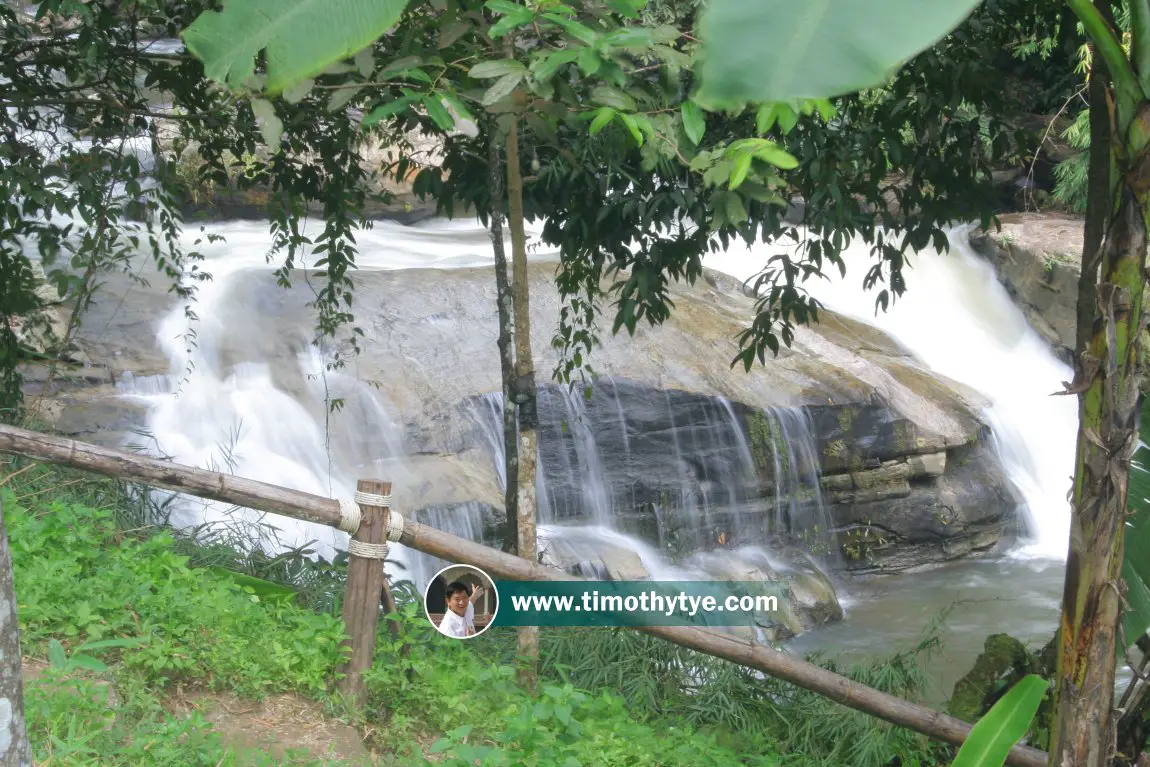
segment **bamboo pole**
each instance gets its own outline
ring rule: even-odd
[[[370,668],[374,654],[382,592],[386,585],[383,559],[360,556],[354,552],[350,553],[343,616],[351,654],[343,668],[340,687],[345,696],[358,708],[362,708],[368,695],[361,675]],[[354,541],[377,546],[386,543],[389,511],[387,507],[360,503],[361,523],[353,537]],[[391,482],[361,478],[356,485],[359,492],[389,497],[391,490]]]
[[[340,516],[338,501],[258,482],[189,468],[0,424],[0,451],[86,470],[124,480],[140,482],[305,520],[337,525]],[[633,627],[678,645],[753,668],[834,700],[841,704],[956,746],[970,734],[971,724],[874,689],[787,654],[724,634],[695,627]],[[400,544],[454,562],[480,567],[495,576],[512,580],[577,581],[581,579],[405,518]],[[1046,753],[1021,745],[1012,748],[1006,763],[1018,767],[1047,767]]]

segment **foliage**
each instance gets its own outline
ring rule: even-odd
[[[1140,417],[1140,443],[1131,461],[1127,498],[1129,513],[1125,526],[1125,544],[1123,564],[1123,580],[1126,586],[1125,598],[1126,602],[1122,617],[1124,646],[1131,647],[1150,630],[1150,446],[1147,442],[1150,437],[1150,401],[1144,401]]]
[[[339,620],[275,600],[268,602],[226,577],[188,567],[188,558],[175,554],[171,535],[162,533],[143,540],[120,535],[110,512],[59,503],[45,504],[33,513],[6,488],[4,505],[12,549],[24,645],[29,651],[54,638],[76,651],[89,642],[130,638],[140,645],[119,655],[119,664],[157,685],[192,679],[205,686],[253,695],[287,689],[324,690],[332,669],[341,657],[342,625]],[[252,603],[262,604],[263,610],[244,609]]]
[[[1018,741],[1026,735],[1032,720],[1048,690],[1048,683],[1038,675],[1028,675],[1011,688],[975,725],[952,763],[952,767],[1000,767],[1005,763],[1008,753]]]
[[[896,68],[937,41],[956,27],[982,0],[931,0],[888,0],[862,5],[848,0],[808,3],[763,0],[753,4],[732,0],[712,0],[703,13],[699,30],[703,41],[702,87],[699,99],[707,103],[734,106],[744,103],[789,102],[798,99],[828,98],[883,85]]]

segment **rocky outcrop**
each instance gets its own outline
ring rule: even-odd
[[[1017,213],[1002,216],[1000,231],[984,231],[972,235],[970,240],[976,251],[995,266],[997,277],[1021,309],[1034,330],[1050,344],[1058,357],[1069,364],[1073,356],[1077,321],[1076,307],[1083,235],[1083,221],[1081,217],[1058,214]]]
[[[842,550],[848,567],[894,569],[933,562],[993,546],[1015,509],[1009,488],[991,453],[977,446],[985,431],[977,415],[985,403],[977,394],[924,369],[888,337],[869,326],[822,311],[818,326],[797,328],[793,345],[748,373],[730,368],[739,335],[754,316],[754,302],[736,281],[708,271],[696,284],[671,286],[676,310],[662,327],[640,327],[633,338],[605,334],[592,362],[600,376],[588,398],[548,384],[542,390],[540,501],[551,521],[603,521],[632,532],[676,555],[840,527],[843,535],[882,536],[882,543]],[[495,290],[489,269],[362,270],[356,273],[356,323],[363,331],[353,373],[334,374],[323,386],[352,404],[328,416],[299,360],[314,335],[310,288],[285,290],[267,268],[250,268],[230,275],[213,288],[210,306],[201,307],[197,341],[222,381],[253,364],[266,365],[271,382],[310,409],[318,425],[330,420],[332,464],[348,468],[370,464],[394,478],[396,503],[445,528],[490,538],[501,523],[497,473],[499,364],[496,352]],[[82,326],[79,339],[102,381],[121,381],[170,372],[155,335],[160,319],[175,309],[159,275],[150,283],[109,280],[109,286]],[[106,385],[55,390],[62,404],[59,425],[83,439],[116,443],[138,422],[140,404]],[[561,304],[550,261],[530,265],[533,342],[542,381],[559,360],[550,342]],[[388,411],[398,434],[393,455],[378,454],[380,441],[360,433],[374,409]],[[489,253],[485,231],[444,233],[454,247]]]

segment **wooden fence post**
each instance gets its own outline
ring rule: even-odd
[[[387,505],[376,505],[360,502],[361,522],[349,545],[349,558],[346,593],[343,608],[343,617],[352,655],[344,665],[340,688],[346,698],[357,707],[362,707],[366,701],[366,688],[362,678],[363,672],[370,668],[374,651],[380,608],[380,596],[385,583],[384,563],[381,558],[356,554],[356,543],[365,544],[368,549],[386,544],[389,509]],[[360,493],[389,498],[392,483],[378,480],[359,480],[357,484],[357,497]]]

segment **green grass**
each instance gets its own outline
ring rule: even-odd
[[[54,659],[54,668],[28,686],[26,706],[36,757],[42,765],[320,765],[306,756],[277,759],[258,750],[232,751],[202,717],[173,716],[161,705],[177,688],[226,691],[252,698],[285,691],[313,698],[330,716],[347,715],[332,690],[342,656],[338,598],[342,569],[307,565],[305,556],[279,560],[239,555],[220,541],[204,549],[155,525],[158,510],[112,483],[40,466],[10,479],[2,491],[13,556],[25,656]],[[392,767],[485,765],[673,767],[702,764],[723,767],[870,767],[936,764],[936,751],[920,737],[739,667],[628,631],[544,631],[539,691],[530,695],[514,682],[514,631],[494,629],[466,644],[441,636],[428,624],[414,595],[399,584],[399,641],[382,628],[373,668],[366,676],[370,697],[366,711],[349,718]],[[914,698],[922,677],[914,651],[850,674],[893,693]],[[294,599],[228,574],[224,566],[287,584],[299,593]],[[14,469],[0,462],[0,480]],[[111,684],[114,706],[103,700]]]

